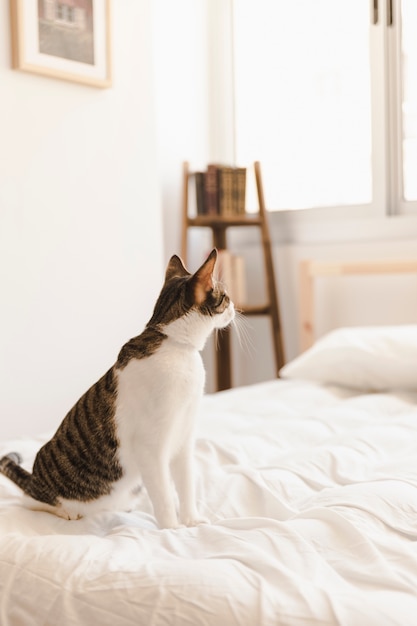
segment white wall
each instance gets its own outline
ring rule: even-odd
[[[153,55],[154,61],[159,179],[162,191],[162,200],[165,261],[173,254],[179,254],[181,239],[182,163],[186,160],[191,160],[194,167],[204,167],[208,157],[210,141],[208,121],[209,111],[209,74],[207,31],[208,25],[207,0],[154,0],[152,4],[153,14]]]
[[[124,0],[113,2],[113,51],[114,83],[112,89],[102,90],[10,70],[8,2],[0,2],[0,281],[1,288],[0,337],[0,437],[28,435],[54,429],[81,393],[112,365],[123,342],[140,332],[149,318],[163,279],[163,256],[159,182],[157,178],[151,30],[151,0]]]

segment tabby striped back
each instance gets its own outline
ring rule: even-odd
[[[89,501],[110,493],[112,483],[121,477],[122,469],[117,459],[117,440],[115,435],[114,410],[117,391],[113,367],[83,395],[63,420],[54,437],[39,450],[34,463],[30,480],[20,484],[26,494],[37,500],[55,506],[59,498]],[[13,460],[8,466],[8,477],[14,479],[10,474],[11,468],[15,465],[15,473],[22,470]]]

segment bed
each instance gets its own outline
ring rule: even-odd
[[[353,626],[403,626],[417,622],[417,325],[380,327],[344,328],[331,332],[283,368],[280,379],[205,396],[199,416],[196,447],[198,508],[212,523],[192,528],[159,531],[144,493],[141,509],[131,513],[105,513],[69,522],[47,513],[29,511],[21,506],[18,488],[0,475],[0,626],[90,626],[94,625],[145,626],[300,626],[313,624]],[[19,449],[28,470],[44,438],[0,442],[0,454]]]

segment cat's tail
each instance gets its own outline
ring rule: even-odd
[[[0,458],[0,472],[10,479],[22,489],[25,493],[30,494],[30,483],[32,478],[31,474],[21,467],[22,458],[17,452],[12,452]]]

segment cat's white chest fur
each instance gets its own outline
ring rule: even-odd
[[[152,356],[141,359],[132,359],[118,374],[118,389],[115,418],[119,445],[119,457],[124,473],[124,482],[132,483],[132,487],[142,479],[152,501],[156,516],[161,526],[172,527],[178,524],[172,496],[172,477],[176,485],[183,513],[180,517],[189,524],[196,515],[192,493],[192,472],[193,434],[198,404],[204,389],[205,373],[200,354],[195,348],[177,343],[168,337]]]
[[[120,459],[126,472],[136,471],[142,463],[139,457],[143,454],[148,455],[151,450],[153,454],[174,456],[192,430],[198,403],[203,393],[205,378],[205,373],[201,357],[198,351],[190,347],[182,346],[167,338],[153,355],[143,359],[132,359],[118,374],[118,389],[115,416],[120,447]]]

